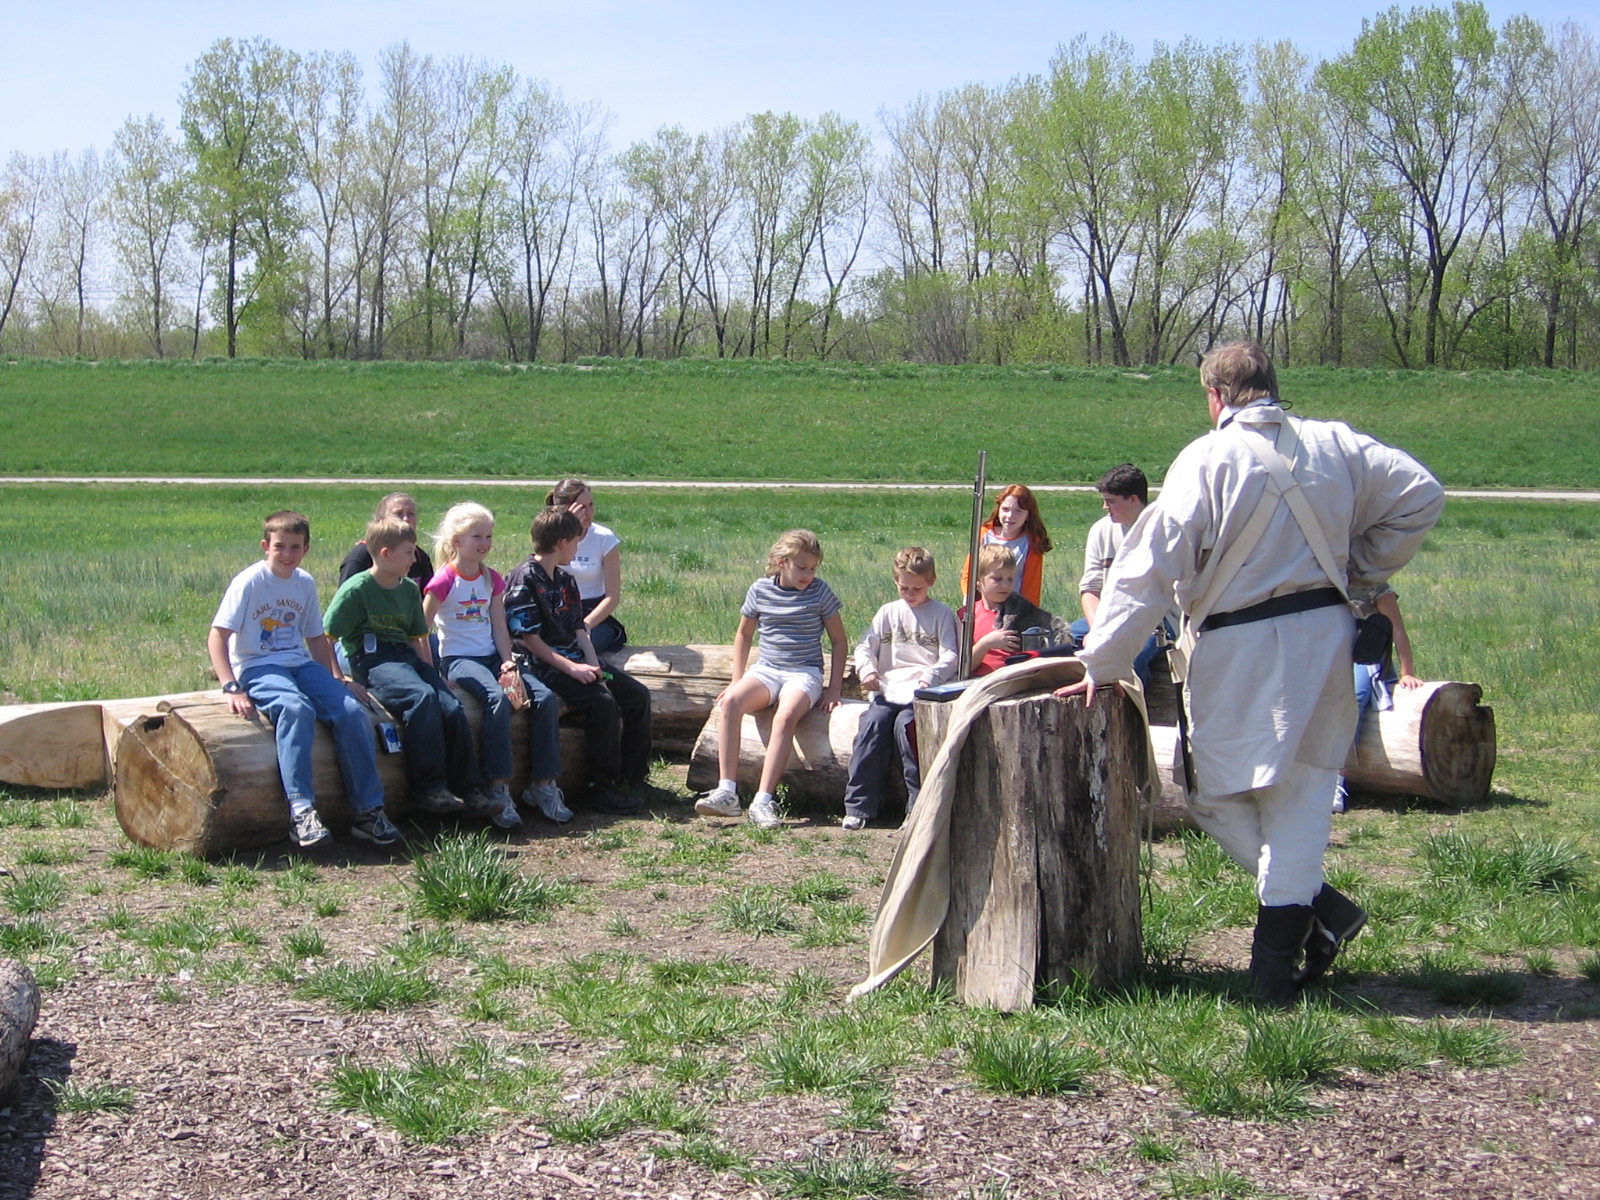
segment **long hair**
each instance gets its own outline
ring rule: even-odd
[[[456,563],[459,551],[454,540],[469,531],[476,523],[485,522],[493,526],[494,516],[486,507],[475,502],[463,502],[454,505],[445,512],[434,535],[434,560],[440,565]]]
[[[591,490],[588,484],[581,479],[569,477],[561,480],[547,494],[545,500],[546,506],[565,508],[576,502],[583,493]]]
[[[993,509],[986,523],[990,527],[999,528],[999,508],[1007,497],[1015,497],[1027,513],[1024,531],[1028,538],[1031,550],[1042,555],[1052,550],[1053,546],[1039,512],[1038,502],[1031,490],[1026,485],[1014,484],[1006,487],[997,495]]]

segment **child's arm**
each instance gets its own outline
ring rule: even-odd
[[[334,652],[332,639],[326,633],[306,640],[307,648],[313,659],[329,671],[336,681],[345,685],[359,703],[369,708],[373,706],[374,702],[367,689],[352,678],[345,676]]]
[[[580,683],[594,683],[600,679],[601,668],[592,664],[575,662],[559,654],[539,635],[531,632],[519,636],[518,641],[537,660],[572,677]]]
[[[1392,591],[1386,591],[1375,601],[1375,608],[1389,618],[1392,625],[1394,646],[1400,673],[1397,686],[1408,689],[1421,688],[1423,681],[1415,674],[1412,649],[1399,606],[1397,594]]]
[[[620,600],[621,586],[620,553],[619,547],[613,546],[603,557],[601,562],[603,582],[605,594],[596,606],[584,619],[585,626],[591,631],[607,619],[617,608]]]
[[[409,639],[414,652],[423,663],[429,666],[434,666],[432,652],[428,636],[423,636]]]
[[[817,706],[820,711],[826,713],[837,707],[841,698],[848,643],[845,629],[840,613],[836,611],[823,622],[831,643],[831,667],[830,680]]]
[[[959,647],[960,627],[953,612],[947,608],[940,615],[936,626],[939,649],[935,665],[924,678],[922,686],[933,686],[947,681],[953,678],[959,666]]]
[[[208,634],[207,643],[208,654],[221,686],[236,681],[229,655],[229,645],[235,631],[219,626],[212,626]],[[226,696],[231,711],[240,716],[249,717],[255,712],[253,703],[248,695],[240,691]]]
[[[602,669],[587,626],[580,624],[574,633],[575,640],[586,664],[593,667],[598,671]]]
[[[715,703],[719,708],[725,696],[742,678],[746,671],[749,655],[758,623],[756,618],[741,615],[741,619],[734,638],[730,680],[728,687],[723,689],[716,698]]]
[[[504,592],[492,596],[490,607],[490,617],[491,631],[497,655],[500,659],[500,674],[517,669],[505,609]]]
[[[858,678],[863,691],[877,691],[881,689],[880,655],[882,641],[880,622],[884,612],[881,608],[856,648],[855,659]]]

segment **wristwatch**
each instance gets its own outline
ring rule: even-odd
[[[224,694],[233,695],[243,693],[243,688],[236,680],[223,684],[221,689]]]

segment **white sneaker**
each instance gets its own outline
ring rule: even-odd
[[[856,831],[864,829],[867,824],[867,819],[859,816],[847,815],[842,820],[841,824],[843,829],[849,831]]]
[[[1346,812],[1347,804],[1347,788],[1345,780],[1341,778],[1337,782],[1332,804],[1332,814],[1342,814]]]
[[[537,808],[547,819],[557,823],[566,823],[572,820],[574,814],[564,802],[564,795],[556,784],[538,785],[531,784],[522,794],[522,802],[525,806]]]
[[[736,791],[719,787],[695,801],[695,810],[699,815],[729,817],[740,817],[743,811]]]
[[[751,803],[747,813],[747,818],[759,827],[765,829],[774,829],[782,826],[782,818],[775,801],[767,797],[759,797]]]

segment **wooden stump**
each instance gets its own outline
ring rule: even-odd
[[[115,805],[118,819],[129,838],[140,844],[206,856],[285,841],[289,832],[289,812],[278,771],[274,733],[265,718],[243,719],[233,713],[218,693],[207,693],[199,702],[163,705],[161,710],[130,721],[123,731],[116,760]],[[313,744],[313,783],[319,813],[330,827],[345,828],[352,819],[338,768],[331,732],[319,721]],[[402,755],[379,751],[376,759],[389,813],[399,815],[411,809]],[[584,747],[581,729],[561,728],[562,786],[573,793],[583,785]],[[526,720],[513,719],[514,790],[525,784],[528,758]],[[464,702],[476,727],[478,712],[474,703]]]
[[[0,959],[0,1107],[6,1107],[16,1096],[18,1083],[28,1052],[30,1038],[40,1012],[40,991],[29,968],[17,960]]]
[[[780,781],[796,796],[842,806],[851,755],[859,725],[869,703],[858,700],[844,700],[829,715],[812,710],[799,723],[794,734],[792,755]],[[740,753],[737,780],[753,790],[758,784],[771,734],[773,707],[745,716],[741,726]],[[686,783],[691,790],[706,791],[716,786],[720,777],[717,752],[720,735],[720,712],[714,709],[695,742]],[[884,811],[891,812],[905,804],[904,782],[896,770],[892,774]]]
[[[1138,881],[1140,786],[1146,766],[1141,720],[1130,702],[1098,703],[1090,708],[1049,695],[996,702],[974,723],[960,757],[950,828],[950,908],[933,944],[932,978],[950,981],[962,1001],[1012,1011],[1032,1006],[1037,988],[1069,985],[1080,976],[1103,988],[1131,978],[1142,967],[1141,914]],[[949,707],[917,702],[919,744],[927,761],[942,738]]]

